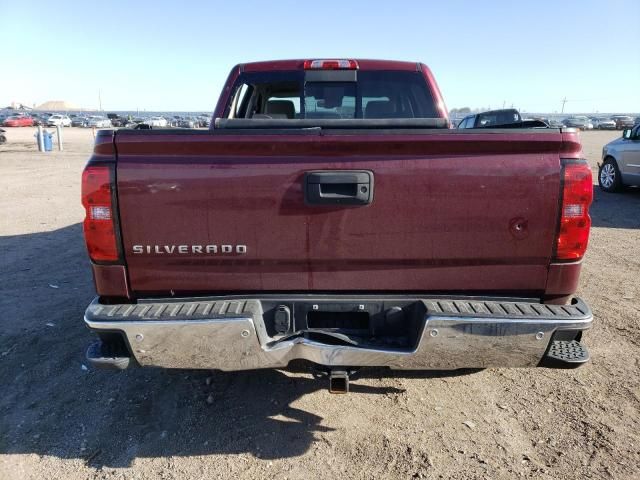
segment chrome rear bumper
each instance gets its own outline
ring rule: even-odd
[[[87,326],[98,333],[121,332],[132,355],[140,365],[173,368],[217,369],[227,371],[286,367],[292,360],[303,359],[328,367],[388,366],[394,369],[447,369],[501,367],[531,367],[539,365],[553,337],[560,332],[578,333],[592,327],[592,314],[587,305],[577,298],[568,306],[545,305],[528,302],[467,299],[419,299],[421,310],[414,341],[409,348],[393,348],[368,345],[358,346],[322,342],[305,336],[269,336],[263,314],[261,301],[253,299],[217,299],[168,302],[141,303],[133,305],[101,305],[96,299],[88,308],[84,318]]]

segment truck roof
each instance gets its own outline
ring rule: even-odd
[[[252,62],[239,65],[240,69],[249,72],[279,71],[302,70],[306,59],[290,59],[288,60],[281,60]],[[420,63],[416,62],[368,59],[350,59],[355,60],[358,64],[359,70],[393,70],[416,71],[420,69]]]

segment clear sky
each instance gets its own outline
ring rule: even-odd
[[[0,66],[0,107],[15,101],[31,105],[50,100],[64,100],[86,108],[97,108],[99,90],[104,110],[211,111],[231,67],[239,62],[286,58],[375,58],[423,61],[433,70],[449,108],[515,106],[528,112],[560,112],[562,98],[567,98],[565,112],[640,112],[640,0],[430,1],[252,1],[225,2],[177,0],[131,1],[57,1],[0,0],[2,43]]]

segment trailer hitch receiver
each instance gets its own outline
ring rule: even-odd
[[[336,394],[345,394],[349,392],[349,374],[346,370],[338,369],[331,369],[329,373],[329,392]]]

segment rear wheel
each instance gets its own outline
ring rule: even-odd
[[[621,176],[616,162],[613,158],[609,157],[605,159],[605,160],[599,171],[598,177],[600,188],[605,191],[611,193],[620,191],[622,187]]]

